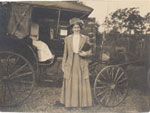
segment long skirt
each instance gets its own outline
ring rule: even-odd
[[[37,51],[38,55],[38,58],[40,62],[48,60],[53,58],[53,55],[47,44],[39,40],[33,40],[32,44],[37,48],[38,52]]]
[[[70,79],[64,79],[63,82],[62,90],[61,94],[61,98],[60,102],[66,106],[64,107],[85,107],[92,106],[92,100],[90,84],[89,79],[83,79],[83,74],[85,73],[82,73],[80,65],[80,58],[78,54],[74,54],[73,57],[73,63],[72,68],[71,75]]]

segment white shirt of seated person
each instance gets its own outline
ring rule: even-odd
[[[42,41],[39,40],[39,25],[37,24],[32,23],[31,26],[31,30],[30,37],[32,40],[33,47],[34,45],[36,47],[38,51],[37,50],[38,56],[38,58],[40,62],[46,61],[55,57],[53,55],[47,44]]]

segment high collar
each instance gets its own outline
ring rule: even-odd
[[[81,37],[80,34],[73,34],[73,38],[80,38]]]
[[[83,36],[81,35],[83,34],[79,34],[80,38],[79,47],[79,51],[81,49],[84,44],[85,41]],[[70,42],[72,50],[73,50],[73,35],[74,37],[73,33],[70,37]]]

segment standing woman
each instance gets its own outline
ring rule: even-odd
[[[85,58],[92,54],[91,49],[90,49],[86,51],[82,51],[83,46],[84,48],[85,43],[89,43],[89,37],[88,37],[84,35],[80,34],[80,30],[81,30],[84,23],[83,22],[83,21],[78,18],[74,18],[69,21],[70,25],[71,30],[72,28],[73,33],[65,38],[64,40],[65,42],[63,58],[62,63],[62,69],[64,73],[64,77],[61,95],[61,99],[60,102],[65,105],[65,107],[69,108],[76,107],[81,107],[86,108],[84,107],[92,106],[92,102],[91,89],[89,79],[88,60]]]

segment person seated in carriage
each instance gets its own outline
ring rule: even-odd
[[[54,56],[46,43],[40,40],[39,39],[39,25],[35,23],[32,22],[31,25],[31,29],[29,38],[33,39],[32,40],[32,42],[33,46],[37,48],[38,59],[40,63],[47,63],[45,64],[50,63],[51,63],[54,58]]]

